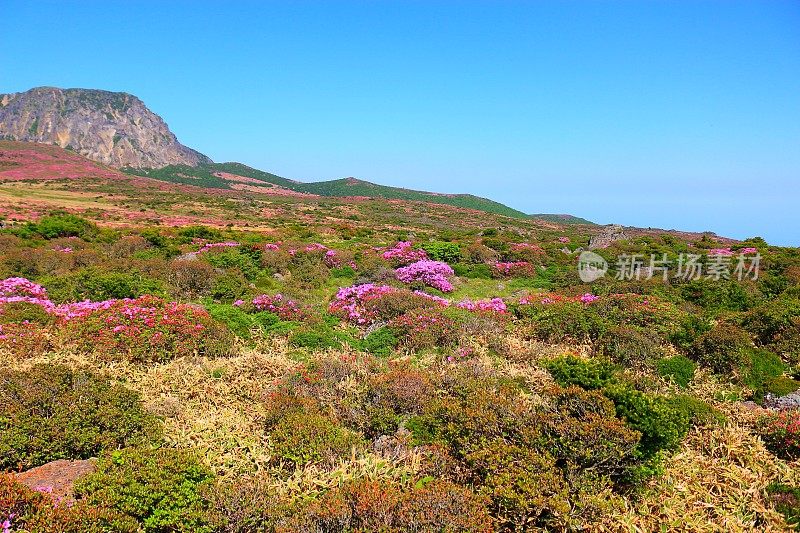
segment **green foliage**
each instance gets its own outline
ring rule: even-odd
[[[31,229],[46,239],[53,239],[61,237],[75,237],[88,238],[97,233],[97,228],[94,224],[83,218],[69,214],[55,214],[40,218],[36,223],[32,223],[30,227]]]
[[[383,327],[372,332],[363,339],[362,343],[362,347],[366,352],[381,356],[388,356],[399,342],[391,328]]]
[[[766,350],[758,349],[751,349],[746,352],[747,360],[742,367],[742,382],[752,390],[754,399],[760,403],[766,393],[776,393],[789,386],[792,380],[788,382],[779,379],[787,369],[779,356]],[[778,391],[772,389],[777,387]]]
[[[420,247],[425,251],[430,259],[450,263],[456,263],[460,260],[461,256],[460,248],[457,243],[440,241],[423,242]]]
[[[682,355],[677,355],[665,358],[658,361],[657,366],[657,370],[662,377],[669,379],[681,387],[686,388],[693,378],[697,367],[696,363],[690,359]]]
[[[672,404],[670,400],[661,396],[652,396],[637,390],[626,384],[617,383],[608,385],[603,389],[603,393],[614,402],[617,414],[621,418],[633,429],[639,431],[642,435],[639,445],[639,450],[643,457],[652,458],[662,451],[670,451],[676,449],[690,428],[690,418],[684,408],[679,408]]]
[[[38,365],[27,371],[0,370],[0,464],[1,469],[27,469],[58,459],[85,459],[96,455],[102,451],[119,447],[143,444],[157,439],[160,434],[160,426],[155,418],[147,413],[141,404],[138,394],[119,385],[112,385],[104,378],[83,370],[72,370],[64,366]]]
[[[26,302],[5,302],[0,309],[0,324],[21,323],[31,323],[45,326],[54,323],[54,317],[45,310],[42,306]]]
[[[103,271],[96,268],[87,268],[65,276],[55,277],[47,277],[41,280],[43,286],[47,289],[50,299],[60,303],[87,300],[98,301],[110,299],[136,298],[145,295],[163,296],[165,291],[162,284],[159,280],[150,278],[138,272]]]
[[[657,334],[647,329],[627,326],[617,326],[610,329],[599,339],[595,349],[598,353],[614,362],[627,367],[652,365],[663,353],[660,340]]]
[[[795,487],[779,483],[774,483],[767,487],[767,491],[777,511],[784,515],[788,524],[796,527],[800,526],[800,487]]]
[[[251,281],[255,279],[259,273],[260,269],[260,257],[255,257],[246,251],[239,248],[226,248],[222,249],[211,250],[202,254],[203,259],[207,261],[216,268],[224,270],[236,269],[242,273],[247,280]]]
[[[690,350],[690,354],[694,360],[720,374],[726,374],[747,361],[747,349],[752,344],[747,333],[734,325],[726,323],[719,323],[710,330],[702,334],[693,344]]]
[[[213,480],[213,474],[193,456],[185,451],[170,449],[127,448],[104,454],[97,463],[97,471],[79,480],[75,486],[75,495],[90,504],[111,508],[138,521],[143,531],[148,533],[195,532],[212,532],[208,519],[208,503],[201,495],[203,488]]]
[[[213,278],[211,285],[210,294],[213,299],[220,301],[234,301],[243,297],[248,293],[248,282],[241,272],[237,270],[232,270],[219,275]]]
[[[686,301],[696,304],[713,313],[718,313],[722,311],[746,311],[753,303],[753,298],[747,292],[741,283],[732,280],[727,282],[712,280],[704,278],[690,281],[680,286],[680,294]]]
[[[457,263],[452,265],[455,275],[461,277],[472,279],[492,279],[492,274],[491,267],[487,264],[473,264]]]
[[[545,366],[559,385],[566,386],[576,385],[588,390],[600,389],[613,381],[616,371],[613,365],[600,359],[583,359],[568,355],[546,361]]]

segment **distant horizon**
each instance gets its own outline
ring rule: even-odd
[[[304,182],[351,177],[405,189],[482,196],[526,213],[571,214],[597,223],[715,233],[737,239],[759,236],[776,245],[800,245],[800,70],[800,3],[787,1],[524,2],[520,1],[414,2],[183,2],[27,2],[8,0],[0,24],[4,92],[21,92],[39,86],[97,89],[133,94],[164,119],[182,143],[218,161],[234,161]]]

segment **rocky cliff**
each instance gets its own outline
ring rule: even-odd
[[[98,90],[43,87],[20,93],[0,94],[0,138],[55,144],[74,151],[90,159],[115,167],[158,168],[173,164],[195,165],[212,162],[209,158],[179,143],[162,118],[148,109],[141,100],[131,94]]]

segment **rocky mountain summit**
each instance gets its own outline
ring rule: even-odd
[[[163,119],[148,109],[139,98],[126,93],[89,89],[63,89],[51,87],[40,87],[20,93],[0,94],[0,138],[54,144],[74,151],[90,159],[113,167],[156,168],[178,164],[194,166],[212,162],[208,157],[180,144]]]

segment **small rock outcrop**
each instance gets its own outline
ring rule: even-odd
[[[616,241],[629,239],[628,237],[624,232],[622,225],[612,224],[604,227],[601,232],[591,238],[588,247],[590,249],[606,248]]]
[[[15,475],[16,480],[34,490],[47,493],[57,502],[72,500],[75,481],[79,478],[94,471],[96,459],[82,460],[67,460],[63,459],[51,462]]]
[[[140,99],[127,93],[85,89],[66,89],[43,87],[20,93],[0,94],[0,139],[54,144],[72,150],[90,159],[113,167],[158,168],[174,164],[195,165],[212,162],[209,158],[179,143],[162,118],[150,111]]]

